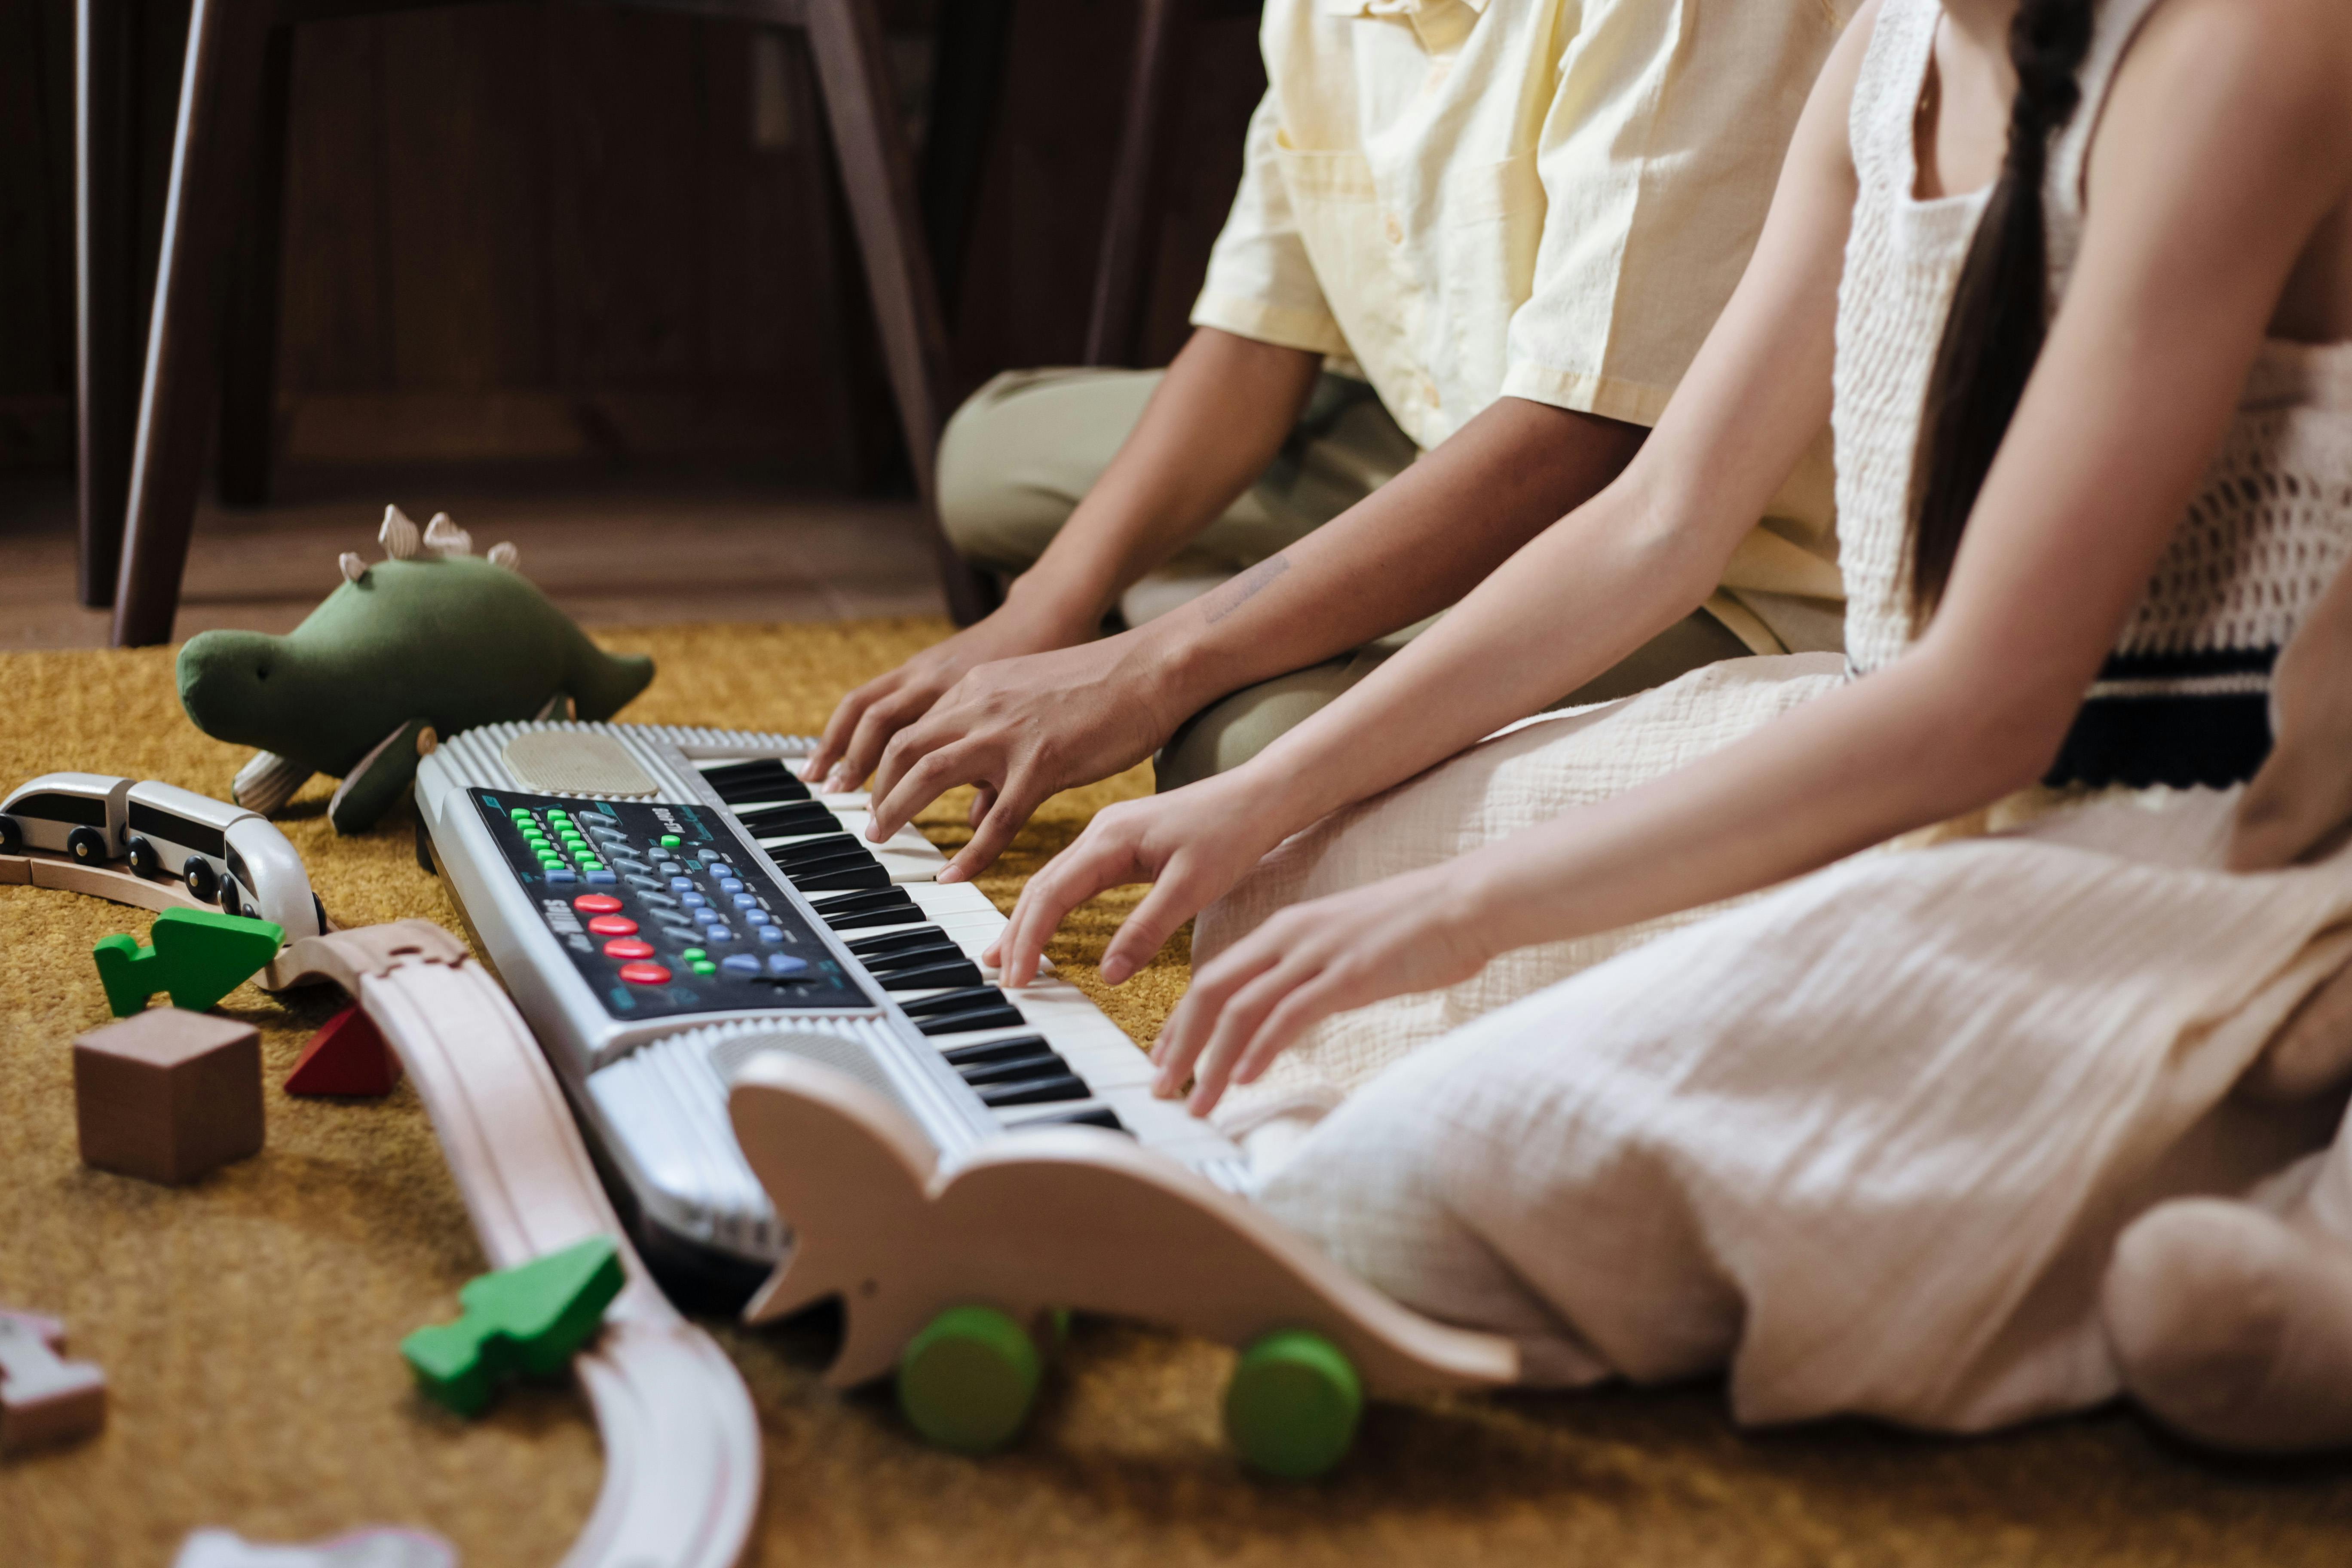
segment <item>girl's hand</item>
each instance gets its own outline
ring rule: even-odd
[[[1006,927],[982,960],[1002,966],[1001,984],[1017,989],[1033,978],[1048,941],[1069,910],[1108,888],[1137,882],[1155,884],[1108,945],[1100,970],[1104,982],[1116,986],[1142,969],[1176,929],[1241,879],[1287,833],[1269,826],[1273,816],[1245,768],[1154,797],[1113,805],[1098,814],[1076,840],[1029,880]]]
[[[1282,910],[1195,975],[1185,997],[1164,1027],[1151,1057],[1161,1070],[1153,1089],[1163,1098],[1176,1098],[1189,1076],[1194,1081],[1187,1108],[1197,1116],[1211,1110],[1230,1083],[1252,1083],[1310,1026],[1334,1014],[1391,996],[1451,985],[1476,974],[1495,953],[1486,938],[1465,860],[1457,860]]]

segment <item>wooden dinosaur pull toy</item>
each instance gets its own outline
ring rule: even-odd
[[[0,1310],[0,1455],[87,1436],[102,1426],[107,1410],[104,1373],[93,1363],[64,1361],[64,1325],[45,1317]]]
[[[473,1415],[487,1407],[498,1385],[514,1374],[548,1378],[562,1372],[600,1327],[606,1309],[625,1287],[625,1278],[616,1242],[609,1236],[597,1236],[518,1267],[477,1277],[458,1292],[464,1316],[453,1323],[427,1326],[406,1336],[400,1347],[425,1394],[460,1415]]]
[[[841,1300],[845,1331],[826,1381],[845,1387],[895,1372],[901,1407],[918,1431],[941,1446],[977,1454],[1016,1436],[1040,1386],[1040,1354],[1031,1326],[1066,1308],[1167,1323],[1241,1349],[1225,1400],[1226,1430],[1242,1456],[1261,1471],[1296,1479],[1322,1474],[1347,1454],[1365,1398],[1497,1385],[1517,1375],[1514,1343],[1427,1320],[1381,1294],[1256,1207],[1118,1134],[1087,1126],[1034,1129],[986,1142],[946,1164],[899,1107],[872,1089],[812,1058],[778,1048],[755,1056],[734,1075],[729,1110],[742,1152],[795,1238],[791,1253],[743,1311],[746,1322],[764,1323],[829,1297]]]
[[[168,991],[173,1006],[191,1013],[206,1011],[274,960],[285,940],[285,929],[274,922],[204,910],[171,909],[157,915],[147,946],[125,933],[108,936],[95,944],[92,954],[112,1013],[120,1018],[142,1011],[156,991]]]

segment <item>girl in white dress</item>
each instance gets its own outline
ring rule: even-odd
[[[1636,464],[1351,696],[1234,774],[1107,813],[1027,890],[1001,946],[1010,983],[1025,977],[1061,912],[1106,884],[1157,880],[1104,965],[1115,981],[1203,904],[1197,975],[1156,1054],[1198,1110],[1262,1079],[1250,1117],[1312,1126],[1267,1175],[1263,1200],[1376,1282],[1434,1314],[1514,1333],[1541,1379],[1666,1378],[1724,1366],[1747,1419],[1861,1413],[1969,1429],[2136,1392],[2178,1426],[2220,1441],[2276,1446],[2352,1439],[2352,1143],[2326,1152],[2352,1077],[2352,857],[2315,837],[2306,764],[2239,822],[2242,788],[2272,752],[2270,711],[2333,713],[2345,671],[2298,647],[2341,648],[2352,593],[2328,594],[2352,540],[2352,21],[2330,0],[1872,0],[1814,89],[1749,274]],[[1656,604],[1601,602],[1552,565],[1610,538],[1674,586],[1704,581],[1828,415],[1836,433],[1848,667],[1750,659],[1611,707],[1530,722],[1423,773],[1560,683],[1544,629],[1564,616],[1638,642]]]

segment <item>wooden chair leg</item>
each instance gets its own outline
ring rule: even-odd
[[[190,20],[174,150],[149,334],[112,631],[115,646],[155,644],[170,639],[220,380],[223,288],[253,165],[271,6],[268,0],[194,0]]]
[[[285,180],[292,57],[293,29],[280,26],[270,32],[264,56],[258,140],[247,219],[239,226],[229,282],[217,480],[221,501],[234,506],[261,506],[268,500],[276,422],[276,379]]]
[[[956,552],[937,523],[935,459],[949,379],[947,342],[937,289],[919,218],[913,172],[885,67],[885,40],[871,0],[807,0],[803,15],[902,426],[923,502],[933,521],[933,543],[941,580],[954,619],[967,626],[987,613],[995,597],[989,581]]]
[[[1139,354],[1150,222],[1158,208],[1157,189],[1175,58],[1181,0],[1140,0],[1127,114],[1117,159],[1087,337],[1086,363],[1099,365],[1132,365]]]
[[[133,280],[138,190],[135,174],[135,0],[75,0],[75,184],[79,502],[78,596],[84,605],[103,608],[112,602],[124,525],[124,509],[138,395],[138,352]]]
[[[923,224],[945,320],[951,324],[957,319],[961,275],[1003,89],[1013,17],[1013,0],[956,0],[940,9],[928,135],[919,176]]]

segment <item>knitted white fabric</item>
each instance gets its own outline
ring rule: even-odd
[[[1990,192],[1918,201],[1914,110],[1926,79],[1941,6],[1905,0],[1884,7],[1853,100],[1850,132],[1859,185],[1841,285],[1833,423],[1849,665],[1868,671],[1896,657],[1911,640],[1908,506],[1924,399],[1955,285]],[[2116,647],[2125,658],[2281,648],[2352,550],[2352,344],[2313,347],[2274,341],[2264,347],[2219,458]],[[2106,0],[2082,70],[2083,105],[2053,145],[2042,201],[2053,299],[2063,297],[2082,242],[2087,156],[2114,72],[2156,0]],[[2261,674],[2195,676],[2168,670],[2159,682],[2130,682],[2131,695],[2268,688]]]
[[[1914,115],[1930,59],[1940,7],[1934,0],[1885,0],[1856,83],[1848,125],[1858,186],[1840,284],[1832,414],[1842,572],[1847,591],[1846,652],[1852,668],[1871,669],[1898,656],[1914,634],[1908,603],[1908,496],[1925,395],[1958,273],[1986,201],[1987,192],[1916,201]]]

